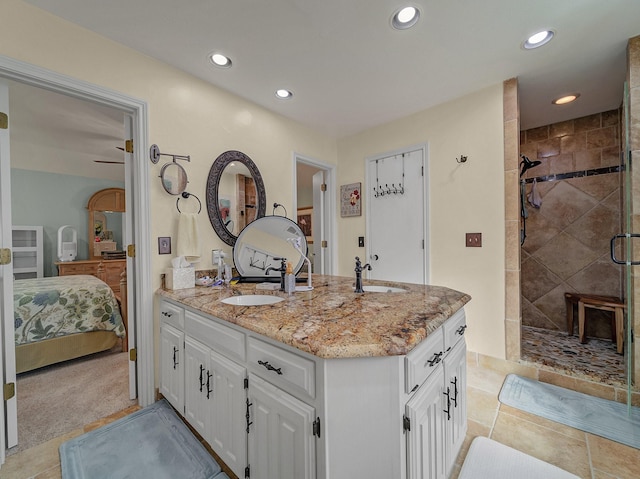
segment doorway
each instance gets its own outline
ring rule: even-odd
[[[616,341],[612,341],[611,312],[586,309],[586,330],[589,344],[582,344],[577,335],[577,323],[569,332],[567,318],[566,293],[608,297],[621,302],[624,296],[622,279],[623,269],[610,260],[610,239],[620,231],[622,216],[620,163],[622,156],[622,108],[522,131],[520,151],[523,156],[540,164],[526,170],[521,178],[524,189],[522,229],[521,260],[522,324],[522,359],[536,363],[541,361],[569,374],[579,374],[590,379],[622,385],[625,381],[624,356],[617,353]],[[598,137],[598,142],[586,140]]]
[[[133,140],[134,152],[126,154],[132,160],[126,163],[125,185],[128,192],[126,209],[131,212],[125,240],[127,244],[149,244],[148,169],[142,152],[147,148],[147,107],[145,103],[119,93],[21,62],[0,56],[0,77],[39,87],[121,110],[129,121],[124,125]],[[128,283],[127,290],[129,318],[135,318],[129,333],[130,345],[137,351],[137,361],[129,361],[133,388],[137,387],[138,401],[142,407],[153,402],[154,375],[153,370],[153,334],[152,301],[150,271],[150,254],[143,248],[136,256],[127,258]],[[2,307],[3,322],[1,367],[3,371],[5,383],[15,382],[15,359],[11,359],[14,348],[13,335],[7,332],[13,330],[12,302],[5,299],[12,296],[12,281],[5,280],[12,277],[12,265],[0,267],[0,303]],[[11,247],[11,223],[10,216],[11,200],[9,196],[9,154],[0,143],[0,157],[3,172],[0,195],[1,204],[0,247]],[[4,402],[0,435],[0,462],[4,462],[6,448],[17,441],[16,396]],[[131,220],[136,217],[136,228],[134,229]]]
[[[312,273],[330,275],[335,269],[335,254],[336,248],[335,219],[331,213],[335,208],[335,197],[336,193],[335,180],[335,166],[294,153],[294,207],[293,220],[299,224],[307,236],[308,256],[312,264]]]
[[[36,225],[42,232],[37,248],[42,259],[42,269],[28,274],[20,274],[20,236],[14,244],[14,292],[22,294],[27,287],[42,288],[41,277],[45,282],[50,278],[73,281],[72,272],[87,274],[97,266],[95,246],[122,251],[127,227],[126,213],[106,212],[101,214],[103,230],[98,244],[89,232],[92,221],[86,205],[95,193],[125,189],[125,154],[122,150],[125,138],[125,115],[122,111],[17,82],[7,81],[10,106],[11,190],[12,225]],[[37,366],[57,361],[40,352],[37,363],[29,364],[32,354],[26,354],[24,348],[45,348],[45,342],[40,346],[17,346],[21,351],[16,361],[19,373],[16,382],[18,445],[9,449],[8,455],[19,452],[135,404],[135,387],[129,391],[129,358],[125,338],[107,350],[43,367]],[[60,235],[58,229],[62,224],[75,233],[75,260],[68,263],[58,263]],[[120,272],[126,262],[119,258],[107,266],[114,272],[107,280],[116,295],[105,300],[108,307],[113,307],[120,298]],[[61,316],[43,316],[44,310],[37,319],[50,329],[61,322]],[[44,329],[41,335],[30,326],[21,336],[54,340]],[[32,316],[23,306],[20,312],[21,324],[36,324],[27,320]],[[111,342],[90,347],[88,352],[108,347]],[[42,400],[65,395],[65,401]],[[60,293],[65,302],[73,297]],[[126,311],[121,311],[122,318],[126,318]],[[55,304],[45,311],[53,311]]]

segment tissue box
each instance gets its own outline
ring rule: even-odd
[[[168,268],[165,278],[167,289],[175,290],[195,287],[195,268],[191,267],[185,268]]]

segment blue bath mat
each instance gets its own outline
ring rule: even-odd
[[[66,442],[59,447],[63,479],[94,479],[101,478],[124,479],[146,477],[157,479],[172,479],[176,478],[193,479],[228,479],[216,462],[164,399],[126,417]]]
[[[538,381],[510,374],[506,378],[499,395],[499,401],[510,406],[583,431],[588,432],[635,448],[640,450],[640,408],[632,407],[630,417],[626,405],[621,403],[595,397]]]

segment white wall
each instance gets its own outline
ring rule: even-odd
[[[364,132],[338,142],[338,172],[339,184],[362,182],[364,192],[372,186],[366,184],[365,158],[426,142],[429,148],[428,161],[430,252],[430,283],[449,287],[470,294],[473,298],[467,308],[469,327],[467,339],[470,350],[497,357],[503,358],[505,353],[504,327],[505,307],[504,253],[505,249],[502,83],[500,84],[385,125]],[[338,218],[339,274],[352,275],[354,257],[363,254],[363,249],[357,247],[357,237],[365,234],[365,215],[360,217]],[[483,248],[465,248],[465,232],[481,232],[483,236]],[[468,156],[468,161],[462,165],[455,161],[462,155]],[[366,209],[364,194],[362,212]]]

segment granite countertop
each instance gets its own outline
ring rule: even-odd
[[[242,283],[229,286],[213,287],[197,286],[193,288],[178,290],[159,289],[156,294],[173,301],[289,345],[322,358],[344,358],[403,355],[409,352],[471,299],[469,295],[445,287],[369,280],[363,280],[364,285],[380,285],[404,288],[406,293],[354,293],[354,277],[312,275],[314,290],[290,295],[281,291],[257,290],[255,283]],[[261,294],[281,296],[285,300],[275,304],[259,306],[235,306],[222,303],[218,300],[241,294]]]

